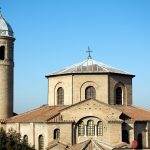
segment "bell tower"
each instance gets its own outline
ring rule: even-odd
[[[5,119],[9,117],[13,116],[13,89],[14,71],[14,43],[15,39],[13,35],[13,31],[11,27],[3,17],[0,13],[0,119]]]

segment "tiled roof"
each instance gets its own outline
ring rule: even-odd
[[[77,64],[75,64],[73,65],[60,70],[52,73],[49,75],[47,75],[47,77],[52,76],[58,75],[69,74],[74,74],[89,73],[114,73],[118,74],[129,75],[134,76],[134,75],[128,72],[124,71],[121,70],[110,66],[94,60],[92,59],[87,59]]]
[[[78,105],[76,104],[68,106],[49,106],[47,105],[22,114],[18,115],[15,116],[7,119],[6,122],[10,123],[25,122],[23,123],[40,122],[73,122],[73,120],[63,120],[62,115],[61,117],[61,112],[67,110],[65,109],[69,109],[75,105]],[[107,119],[111,121],[121,121],[118,116],[118,119],[115,117],[120,114],[122,113],[128,116],[129,118],[129,120],[138,121],[146,121],[150,120],[150,111],[148,110],[144,110],[144,109],[132,106],[126,106],[112,105],[104,104],[106,105],[113,108],[111,113]],[[97,102],[101,104],[103,103],[98,101],[98,100],[94,100]],[[5,122],[5,120],[0,120],[1,122]],[[79,103],[83,103],[87,101],[85,100],[85,101]],[[115,113],[114,115],[110,115],[113,113]],[[117,110],[119,111],[115,111],[115,109]]]
[[[68,146],[62,143],[58,140],[54,140],[48,143],[48,147],[45,149],[49,150],[54,147],[58,146],[62,147],[60,148],[66,150]]]
[[[150,120],[150,111],[148,110],[143,109],[138,107],[132,106],[115,106],[116,108],[121,110],[121,111],[132,119],[136,121],[145,121]]]
[[[51,120],[51,119],[53,120],[56,116],[57,120],[55,120],[55,122],[57,121],[61,121],[61,118],[59,114],[59,111],[64,108],[68,106],[50,106],[46,105],[46,106],[41,107],[28,112],[26,112],[22,114],[12,117],[7,120],[7,122],[12,122],[10,123],[15,122],[50,122]]]
[[[67,150],[79,150],[92,149],[90,148],[97,150],[111,150],[114,148],[112,146],[108,145],[97,140],[90,139],[83,142],[79,143],[78,143],[68,148]]]

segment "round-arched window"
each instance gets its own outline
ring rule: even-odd
[[[122,103],[122,93],[123,95],[122,88],[121,87],[117,87],[116,90],[116,104],[121,105]]]
[[[61,87],[59,87],[57,91],[57,104],[59,105],[63,105],[64,103],[64,89]]]
[[[95,99],[96,97],[96,91],[94,87],[92,86],[88,86],[85,90],[85,99],[90,99],[91,98]]]
[[[44,139],[43,135],[39,135],[39,141],[38,142],[39,146],[39,150],[44,150]]]
[[[60,129],[55,129],[54,132],[54,139],[59,139],[60,137]]]
[[[87,123],[87,135],[90,136],[94,136],[95,130],[94,125],[94,121],[93,120],[89,120]]]

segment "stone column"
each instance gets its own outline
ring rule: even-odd
[[[85,124],[84,128],[84,132],[85,132],[84,136],[87,136],[87,126]]]
[[[93,126],[95,127],[95,137],[97,137],[97,125]]]
[[[129,135],[129,140],[130,144],[131,144],[135,137],[134,133],[135,135],[134,126],[134,122],[131,123],[131,122],[127,124],[130,126]]]

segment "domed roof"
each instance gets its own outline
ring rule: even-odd
[[[13,37],[13,31],[11,27],[3,17],[4,16],[0,15],[0,36],[4,36]]]
[[[69,74],[86,74],[91,73],[89,74],[95,73],[102,74],[107,73],[111,73],[118,74],[127,75],[134,76],[134,75],[128,72],[124,71],[121,70],[110,66],[94,60],[91,58],[89,58],[77,64],[75,64],[71,66],[65,68],[58,71],[54,72],[47,76],[47,77],[52,76],[60,75]]]

